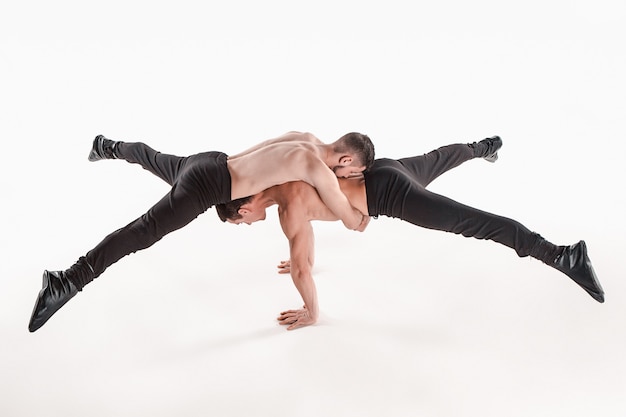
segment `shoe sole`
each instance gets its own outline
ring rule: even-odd
[[[38,294],[38,296],[35,305],[31,314],[31,318],[29,322],[29,330],[31,333],[35,331],[45,324],[47,319],[43,321],[43,323],[36,325],[34,324],[34,320],[37,319],[36,314],[42,301],[44,297],[45,290],[49,287],[49,271],[45,270],[43,274],[42,281],[42,288]]]

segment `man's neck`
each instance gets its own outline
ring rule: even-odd
[[[276,204],[280,205],[283,199],[279,189],[282,185],[277,185],[279,186],[274,186],[260,193],[258,197],[259,201],[259,204],[266,208]]]
[[[317,144],[319,158],[326,164],[329,168],[335,165],[335,160],[336,154],[333,149],[335,148],[330,144]]]

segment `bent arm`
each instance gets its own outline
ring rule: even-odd
[[[366,216],[350,204],[350,202],[339,186],[338,178],[334,174],[322,161],[310,160],[311,183],[316,189],[322,201],[343,223],[349,229],[362,231],[367,224]]]

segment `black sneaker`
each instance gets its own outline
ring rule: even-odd
[[[560,256],[556,259],[552,265],[554,268],[564,273],[581,287],[593,298],[600,303],[604,303],[604,292],[598,280],[587,253],[586,243],[582,240],[576,244],[570,246],[564,247],[563,251]]]
[[[51,272],[46,270],[43,274],[43,283],[34,307],[29,324],[29,331],[33,332],[37,330],[45,324],[51,316],[73,297],[77,294],[78,290],[67,278],[64,272],[60,271],[53,271]]]
[[[502,139],[498,136],[494,136],[489,138],[484,139],[477,143],[486,145],[486,149],[483,153],[481,157],[487,161],[493,163],[498,159],[498,151],[502,146]]]
[[[115,153],[115,149],[117,142],[109,139],[102,135],[95,136],[93,143],[92,148],[87,159],[92,162],[104,159],[118,159]]]

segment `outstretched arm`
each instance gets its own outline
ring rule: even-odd
[[[292,330],[301,327],[314,324],[317,321],[319,313],[316,289],[312,274],[312,269],[314,261],[314,238],[313,229],[309,221],[304,221],[299,224],[293,225],[287,225],[283,224],[283,229],[289,240],[290,250],[290,271],[292,279],[304,302],[303,309],[282,311],[277,320],[283,325],[288,325],[287,330]]]

